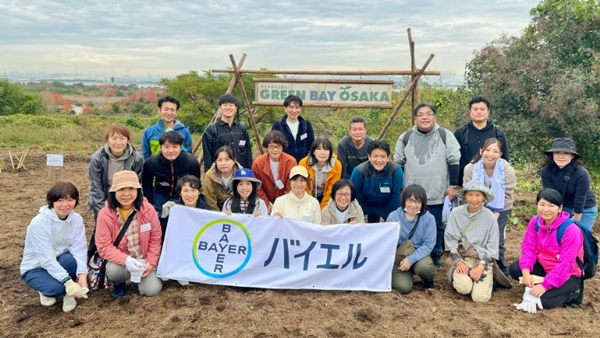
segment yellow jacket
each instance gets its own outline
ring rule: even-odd
[[[322,200],[320,204],[320,208],[323,209],[327,204],[331,197],[331,192],[333,184],[338,181],[341,177],[342,171],[342,165],[341,163],[334,154],[332,159],[336,159],[332,169],[327,176]],[[312,192],[316,183],[315,178],[315,171],[311,165],[310,167],[307,163],[308,157],[304,157],[306,158],[301,159],[298,165],[306,167],[310,177],[311,181],[307,185],[306,192],[314,197]]]

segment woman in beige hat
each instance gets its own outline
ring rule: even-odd
[[[114,174],[112,184],[105,207],[99,212],[95,239],[98,250],[102,258],[107,259],[106,272],[107,277],[114,283],[113,298],[118,299],[124,297],[127,291],[126,286],[127,273],[131,273],[131,281],[139,284],[140,293],[150,297],[159,293],[162,288],[162,283],[155,274],[161,249],[161,240],[162,232],[159,220],[155,209],[144,197],[136,173],[132,171],[121,171]],[[119,243],[115,243],[119,233],[129,223]]]
[[[310,179],[306,167],[300,166],[294,166],[291,170],[289,176],[290,180],[291,190],[288,194],[282,196],[276,199],[273,207],[271,215],[290,218],[306,222],[317,224],[321,225],[321,211],[319,203],[317,199],[309,195],[306,191],[307,184]]]
[[[496,218],[488,208],[484,207],[484,203],[492,201],[494,197],[493,192],[481,182],[471,181],[459,192],[459,197],[467,203],[453,209],[449,217],[444,236],[446,250],[450,252],[452,261],[449,270],[452,285],[459,294],[470,295],[474,302],[485,303],[491,299],[493,286],[493,263],[498,257],[498,226]]]

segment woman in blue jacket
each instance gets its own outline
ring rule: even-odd
[[[419,275],[423,281],[423,287],[428,288],[434,288],[433,280],[437,270],[430,255],[436,243],[436,227],[435,218],[427,210],[427,197],[424,188],[419,185],[413,184],[404,188],[401,197],[401,207],[388,215],[387,222],[399,222],[401,227],[395,263],[392,274],[392,288],[403,294],[409,293],[413,287],[413,274]]]

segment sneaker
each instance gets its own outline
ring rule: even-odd
[[[114,288],[111,294],[112,298],[115,299],[120,299],[124,297],[126,295],[127,291],[126,283],[124,281],[123,283],[117,284],[114,285]]]
[[[46,306],[51,306],[55,304],[56,302],[56,298],[52,297],[48,297],[44,296],[40,291],[39,293],[40,301],[41,305]]]
[[[69,312],[75,309],[77,305],[77,303],[74,297],[66,295],[63,298],[63,307],[62,305],[63,312]]]
[[[434,281],[432,280],[423,280],[423,285],[424,289],[435,289]]]
[[[182,286],[189,286],[190,282],[189,284],[189,281],[181,280],[177,280],[178,283]]]

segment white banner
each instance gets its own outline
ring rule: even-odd
[[[165,240],[157,272],[158,276],[172,279],[211,284],[250,287],[282,289],[363,290],[370,291],[391,291],[391,274],[399,230],[398,223],[321,226],[274,216],[227,215],[223,213],[185,207],[177,205],[171,209]]]

